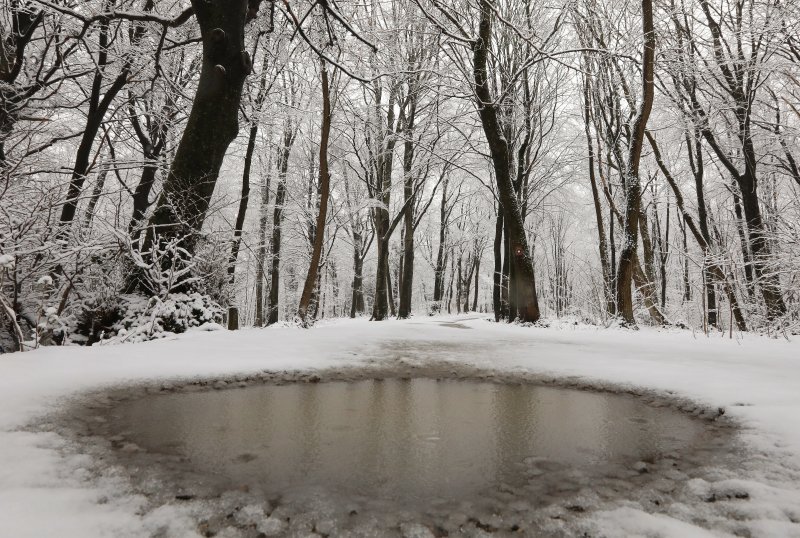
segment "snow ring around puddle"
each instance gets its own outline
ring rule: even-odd
[[[312,374],[274,373],[223,381],[130,388],[100,394],[77,405],[68,424],[79,439],[129,474],[136,488],[147,496],[153,506],[171,502],[202,503],[206,512],[198,518],[198,528],[211,535],[225,528],[244,536],[317,534],[336,536],[371,528],[376,536],[414,535],[413,524],[444,537],[467,527],[485,532],[564,536],[573,534],[583,514],[624,498],[664,504],[709,461],[736,460],[732,426],[715,411],[649,394],[645,397],[587,391],[574,379],[570,389],[542,387],[542,378],[442,367],[388,370],[366,369]],[[696,416],[677,412],[680,407]]]

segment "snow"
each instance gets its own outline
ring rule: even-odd
[[[188,379],[291,369],[316,369],[400,359],[408,364],[446,360],[516,372],[527,372],[673,393],[707,406],[719,407],[743,425],[742,438],[750,448],[792,470],[800,469],[800,342],[744,334],[732,339],[717,334],[709,337],[688,331],[643,329],[637,332],[560,324],[547,329],[495,324],[477,316],[456,318],[441,317],[372,323],[365,320],[340,320],[321,324],[310,330],[288,327],[229,332],[209,327],[156,341],[130,345],[48,348],[0,357],[0,516],[0,536],[37,537],[57,532],[60,537],[149,536],[157,530],[167,536],[197,536],[189,508],[169,505],[144,512],[145,499],[130,491],[123,477],[110,473],[97,479],[88,473],[88,460],[64,450],[65,440],[54,433],[24,431],[24,427],[84,392],[128,383]],[[705,495],[726,498],[749,497],[747,503],[730,506],[749,521],[748,530],[755,536],[800,536],[800,486],[766,471],[759,480],[695,481],[688,485],[701,501]],[[699,537],[728,535],[691,524],[691,509],[673,505],[669,514],[650,514],[634,504],[621,503],[618,508],[587,514],[592,527],[603,536]]]

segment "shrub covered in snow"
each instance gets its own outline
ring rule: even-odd
[[[190,328],[211,324],[220,324],[223,319],[223,308],[209,297],[198,293],[170,295],[166,298],[152,297],[148,298],[140,295],[122,295],[95,300],[85,305],[78,317],[72,341],[90,345],[100,341],[117,342],[137,342],[161,338],[168,335],[181,333]]]

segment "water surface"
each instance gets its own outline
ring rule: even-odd
[[[271,385],[207,392],[160,395],[129,402],[116,409],[120,431],[126,431],[126,437],[148,451],[185,456],[195,470],[229,477],[238,483],[257,483],[262,490],[278,493],[318,488],[335,495],[356,495],[395,501],[465,498],[500,484],[520,485],[531,479],[530,466],[545,462],[581,468],[654,459],[663,454],[691,447],[702,436],[703,423],[666,408],[651,408],[628,396],[544,387],[457,380],[393,379],[381,380]]]

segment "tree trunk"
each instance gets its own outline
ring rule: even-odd
[[[202,66],[197,90],[189,117],[153,214],[149,220],[145,246],[165,240],[177,240],[185,250],[184,256],[193,256],[197,235],[202,227],[227,149],[238,133],[238,114],[244,81],[251,70],[251,60],[244,46],[244,31],[246,22],[256,15],[260,0],[191,0],[200,27],[203,45]]]
[[[676,206],[680,211],[685,227],[690,229],[706,258],[709,254],[711,246],[706,241],[701,231],[685,208],[683,197],[674,178],[664,164],[657,144],[654,137],[648,131],[647,136],[657,162],[672,190],[676,200]],[[730,279],[723,269],[715,262],[710,262],[708,267],[715,280],[720,283],[729,302],[737,328],[742,331],[746,331],[746,323],[738,302],[736,294]],[[685,277],[688,287],[688,265],[685,269]],[[684,238],[684,252],[686,250]]]
[[[238,210],[234,228],[234,235],[231,247],[231,253],[228,271],[231,285],[235,284],[235,270],[241,243],[248,204],[250,191],[250,177],[253,157],[259,128],[258,116],[266,95],[268,57],[265,53],[262,65],[262,72],[257,93],[251,112],[252,116],[242,174],[242,188]]]
[[[474,296],[472,308],[473,312],[478,310],[479,281],[480,263],[480,256],[476,254],[475,267]]]
[[[83,228],[88,232],[95,214],[95,210],[103,191],[108,171],[108,167],[102,161],[100,164],[100,170],[88,204],[85,212]]]
[[[109,87],[103,92],[103,81],[108,60],[109,32],[109,24],[107,20],[100,24],[98,60],[89,99],[89,108],[85,126],[76,155],[71,178],[60,218],[59,238],[63,239],[67,237],[69,225],[73,222],[83,186],[90,167],[90,161],[93,145],[106,114],[115,97],[127,82],[131,67],[130,58],[126,59],[120,72]],[[134,40],[141,38],[143,26],[138,26],[134,32]]]
[[[394,292],[394,288],[392,284],[391,272],[391,268],[388,256],[388,242],[386,248],[387,255],[385,259],[386,269],[385,267],[386,281],[386,291],[387,301],[390,310],[390,314],[392,317],[396,316],[396,308]]]
[[[283,213],[286,196],[286,180],[289,160],[296,133],[291,122],[287,120],[284,126],[283,143],[278,160],[278,180],[275,203],[273,213],[273,225],[270,249],[271,257],[270,289],[267,312],[267,326],[278,322],[279,314],[280,269]]]
[[[268,220],[268,211],[270,182],[272,170],[272,159],[270,158],[267,165],[267,174],[265,183],[262,189],[262,194],[260,204],[258,248],[257,246],[255,285],[256,285],[255,298],[255,327],[262,327],[264,324],[264,291],[265,269],[267,250],[266,235]]]
[[[330,178],[328,166],[328,147],[331,125],[331,107],[328,74],[324,59],[321,63],[322,95],[323,101],[322,122],[320,136],[319,161],[319,209],[316,222],[310,265],[304,285],[298,309],[298,315],[304,325],[308,325],[308,310],[312,295],[316,285],[325,233],[325,227],[330,186]]]
[[[493,284],[493,305],[495,321],[498,322],[503,318],[502,293],[503,271],[502,261],[503,245],[503,230],[504,228],[502,207],[498,203],[495,230],[495,235],[493,247],[494,261]]]
[[[656,291],[655,266],[654,251],[648,227],[646,213],[640,211],[639,216],[639,232],[641,235],[644,258],[644,270],[641,276],[643,278],[636,285],[640,292],[645,296],[652,322],[656,325],[664,325],[667,321],[658,306],[658,299]]]
[[[507,224],[512,255],[511,286],[515,289],[516,305],[520,318],[525,322],[534,322],[539,319],[540,313],[536,291],[534,270],[524,227],[524,219],[511,176],[508,147],[508,142],[503,134],[496,107],[491,92],[487,65],[491,47],[492,31],[491,22],[494,6],[492,0],[480,0],[480,8],[481,16],[478,39],[472,42],[473,60],[473,71],[476,97],[478,101],[480,119],[487,139],[494,168],[500,202],[504,210],[504,219]]]
[[[155,182],[158,166],[145,156],[147,160],[143,167],[139,182],[135,190],[132,198],[133,204],[133,209],[128,228],[130,234],[133,234],[146,212],[150,205],[149,197]]]
[[[456,292],[456,305],[457,313],[461,314],[463,282],[462,273],[462,256],[459,256],[457,265],[457,269]]]
[[[365,306],[363,286],[363,263],[364,259],[362,253],[362,237],[359,232],[353,231],[353,243],[354,254],[353,258],[354,266],[354,273],[352,287],[351,310],[350,317],[354,318],[358,315],[363,314],[365,310]]]
[[[654,95],[654,67],[655,39],[652,0],[642,0],[642,27],[644,39],[644,47],[642,65],[642,100],[633,126],[624,176],[625,188],[625,216],[623,220],[623,247],[620,254],[616,280],[616,293],[617,311],[625,324],[635,326],[632,289],[634,268],[638,239],[639,219],[641,211],[641,188],[639,174],[639,167],[646,127],[653,103]]]
[[[237,215],[234,227],[234,232],[229,261],[228,270],[229,280],[232,285],[235,283],[235,273],[242,237],[247,208],[249,202],[250,186],[250,176],[252,161],[258,129],[258,124],[254,121],[251,126],[249,131],[248,144],[245,156],[242,178],[242,186],[241,193]]]
[[[416,96],[413,92],[409,97],[407,120],[405,130],[404,159],[403,163],[404,179],[404,223],[402,265],[399,294],[398,319],[410,318],[413,286],[414,260],[414,187],[413,163],[414,159],[414,126],[416,110]]]
[[[588,150],[588,165],[589,177],[595,212],[595,216],[598,232],[598,244],[603,282],[603,289],[607,313],[613,313],[612,270],[608,257],[608,241],[606,237],[604,221],[602,213],[602,206],[597,185],[594,163],[595,159],[590,126],[591,120],[590,83],[589,74],[584,77],[584,124]]]
[[[448,180],[446,176],[443,183],[442,198],[440,208],[439,242],[436,261],[435,272],[434,291],[433,300],[436,305],[436,311],[441,313],[444,294],[444,280],[446,269],[446,249],[445,249],[448,214],[447,209],[447,196]]]

